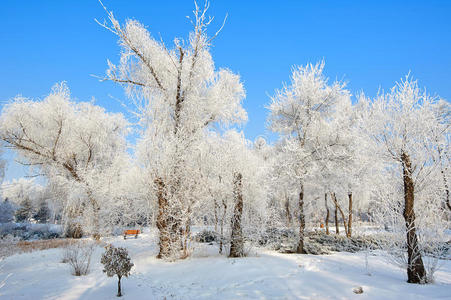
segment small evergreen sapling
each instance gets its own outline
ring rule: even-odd
[[[134,264],[132,263],[126,248],[118,247],[117,248],[111,245],[108,245],[105,252],[101,258],[101,262],[104,266],[103,272],[105,272],[109,278],[117,274],[118,280],[118,289],[117,296],[120,297],[122,296],[121,291],[121,279],[123,276],[128,277],[130,271]]]

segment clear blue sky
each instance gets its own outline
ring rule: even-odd
[[[379,88],[388,89],[398,80],[410,71],[429,92],[451,100],[451,1],[426,0],[422,1],[332,1],[319,0],[301,1],[236,1],[212,0],[210,14],[216,18],[211,28],[211,33],[219,27],[225,14],[229,15],[225,28],[215,42],[212,51],[217,67],[227,67],[241,75],[248,95],[244,104],[250,118],[244,129],[247,138],[252,139],[260,135],[269,135],[265,127],[266,111],[264,107],[269,101],[268,96],[285,81],[289,78],[291,66],[304,64],[324,59],[326,63],[326,73],[330,79],[344,79],[349,82],[349,88],[354,95],[361,90],[373,97]],[[116,63],[120,54],[116,38],[94,22],[94,18],[103,19],[105,14],[98,1],[25,1],[3,0],[0,4],[0,97],[1,104],[18,94],[28,97],[43,97],[55,82],[66,80],[74,96],[83,102],[95,97],[98,104],[113,112],[121,111],[120,106],[108,96],[124,99],[124,94],[121,88],[109,82],[100,82],[89,74],[103,75],[106,68],[106,58]],[[121,20],[132,17],[147,25],[152,34],[162,36],[166,44],[170,44],[174,37],[186,37],[191,27],[185,16],[192,14],[193,1],[104,0],[104,4]],[[7,178],[20,176],[20,172],[10,164]]]

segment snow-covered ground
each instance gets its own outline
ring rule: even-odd
[[[270,251],[258,250],[249,258],[231,259],[215,254],[215,246],[199,244],[192,258],[175,262],[168,262],[156,259],[156,240],[154,235],[146,233],[137,238],[124,240],[120,237],[107,240],[117,246],[126,246],[135,265],[129,278],[124,278],[122,282],[124,299],[451,299],[451,261],[443,261],[442,267],[436,274],[435,284],[419,285],[407,284],[405,271],[387,263],[380,255],[368,255],[370,276],[365,266],[365,253],[338,253],[318,256],[310,255],[282,254]],[[102,271],[100,256],[104,249],[98,246],[93,256],[91,271],[87,276],[76,277],[71,274],[69,265],[61,263],[62,249],[54,249],[14,255],[5,259],[0,275],[0,283],[6,275],[11,274],[4,287],[0,289],[0,299],[116,299],[117,279],[107,277]],[[353,288],[363,287],[363,294],[353,294]]]

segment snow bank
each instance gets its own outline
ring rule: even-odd
[[[449,298],[451,287],[451,261],[443,261],[442,269],[436,273],[436,280],[434,284],[424,285],[407,284],[405,271],[388,264],[379,252],[373,252],[368,257],[368,268],[365,263],[365,252],[353,253],[335,253],[331,255],[309,255],[283,254],[267,250],[258,252],[257,256],[235,259],[229,259],[217,254],[217,245],[198,244],[192,258],[174,262],[168,262],[156,259],[157,249],[155,234],[144,233],[137,239],[124,240],[120,237],[112,238],[105,241],[115,245],[127,248],[135,265],[129,278],[123,280],[124,299],[326,299],[424,299]],[[0,280],[8,274],[12,274],[0,292],[0,299],[116,299],[117,280],[106,276],[102,272],[100,257],[104,249],[98,246],[94,252],[90,275],[78,277],[72,276],[68,265],[61,262],[62,249],[54,249],[11,256],[5,260]],[[361,287],[363,291],[362,295],[355,294],[352,290]],[[200,257],[203,252],[209,257]]]

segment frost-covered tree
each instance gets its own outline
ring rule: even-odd
[[[70,192],[73,200],[79,201],[84,209],[83,213],[89,215],[90,225],[89,231],[98,238],[100,232],[99,213],[101,206],[95,194],[97,182],[107,172],[112,162],[125,148],[125,132],[127,124],[122,115],[106,113],[104,109],[89,103],[77,103],[71,100],[67,86],[63,83],[54,86],[51,93],[42,100],[36,101],[18,97],[3,107],[0,119],[0,137],[5,142],[7,147],[16,151],[22,163],[31,166]]]
[[[40,223],[47,223],[50,217],[50,210],[46,201],[42,199],[38,205],[36,212],[33,215],[33,219]]]
[[[283,147],[280,154],[285,158],[278,161],[284,164],[283,168],[286,175],[297,182],[299,225],[299,242],[297,248],[297,253],[305,253],[304,246],[305,217],[304,206],[304,200],[305,184],[309,177],[314,175],[315,170],[318,166],[318,162],[330,158],[333,149],[340,145],[340,140],[330,138],[329,129],[329,123],[337,107],[349,99],[349,93],[345,88],[345,84],[337,81],[329,86],[327,78],[323,74],[324,62],[293,68],[290,85],[286,85],[274,95],[268,108],[270,112],[269,117],[269,126],[272,131],[279,133]]]
[[[207,188],[206,193],[208,207],[202,211],[212,219],[220,240],[219,250],[222,254],[223,247],[230,242],[229,257],[241,257],[246,254],[244,245],[245,241],[254,241],[258,238],[258,234],[265,228],[266,214],[266,189],[262,184],[265,174],[266,166],[263,158],[259,151],[263,150],[255,147],[250,141],[245,139],[244,134],[230,129],[221,135],[212,132],[206,139],[207,144],[203,151],[203,157],[200,163]]]
[[[440,165],[435,156],[440,149],[449,149],[448,139],[450,124],[443,116],[449,115],[449,104],[430,96],[424,91],[419,88],[417,82],[407,77],[398,83],[390,92],[380,95],[372,102],[362,98],[362,102],[368,104],[367,125],[366,131],[377,146],[372,150],[384,164],[383,171],[385,178],[390,178],[378,192],[380,208],[379,214],[382,222],[388,222],[393,228],[395,241],[399,241],[394,248],[399,249],[398,253],[404,253],[407,248],[406,262],[408,283],[425,283],[429,279],[424,262],[426,256],[434,256],[434,247],[438,244],[432,240],[441,237],[444,230],[444,219],[437,208],[441,206],[442,202],[436,200],[437,195],[443,194],[443,185],[438,185]],[[446,114],[437,114],[438,107],[445,108]]]
[[[13,221],[14,219],[14,208],[12,204],[7,198],[0,203],[0,223],[8,223]]]
[[[128,277],[132,268],[134,264],[133,264],[126,248],[118,247],[117,248],[111,245],[108,245],[105,252],[103,253],[101,258],[101,262],[104,266],[103,272],[107,274],[108,277],[117,276],[118,278],[118,287],[117,296],[120,297],[122,296],[121,289],[121,277]]]
[[[105,79],[122,84],[131,100],[131,106],[139,120],[142,135],[138,143],[137,155],[149,188],[149,192],[158,209],[156,224],[159,231],[159,258],[182,257],[188,255],[186,247],[194,210],[205,199],[201,171],[198,166],[201,146],[207,128],[217,124],[228,125],[232,123],[244,121],[247,117],[241,103],[245,95],[239,76],[226,69],[216,70],[210,52],[211,43],[218,33],[211,37],[207,36],[207,28],[213,19],[207,17],[208,3],[203,7],[195,6],[193,24],[194,28],[186,41],[175,39],[173,48],[169,48],[158,38],[154,38],[142,24],[135,20],[129,20],[122,26],[112,13],[107,11],[109,23],[100,24],[118,36],[122,50],[120,62],[117,66],[110,63]]]
[[[19,208],[16,210],[15,214],[15,218],[17,222],[28,222],[31,217],[32,217],[33,211],[33,207],[31,201],[29,197],[25,197],[19,204]]]

